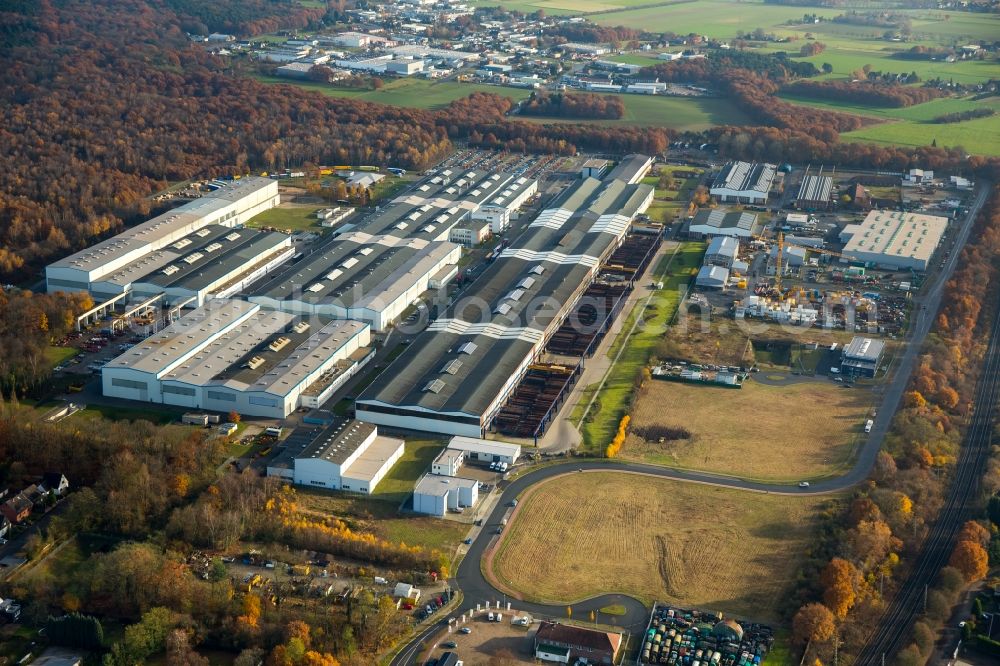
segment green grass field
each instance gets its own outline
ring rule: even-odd
[[[45,351],[45,359],[51,369],[65,362],[79,354],[78,350],[72,347],[61,347],[49,345]]]
[[[436,439],[410,439],[406,441],[404,454],[379,484],[372,495],[374,499],[384,500],[399,503],[403,501],[412,493],[416,481],[424,472],[428,471],[434,458],[443,449],[445,441]]]
[[[443,107],[453,101],[467,96],[475,92],[489,92],[518,100],[526,98],[530,92],[526,89],[480,84],[469,84],[450,81],[432,81],[424,79],[399,79],[388,82],[384,87],[378,90],[363,90],[339,88],[324,84],[262,76],[257,79],[266,83],[294,85],[309,90],[317,91],[328,96],[349,98],[396,106],[427,109]]]
[[[1000,115],[955,123],[937,124],[928,122],[938,116],[949,113],[966,111],[986,106],[1000,111],[1000,97],[993,97],[986,100],[958,99],[941,99],[905,108],[868,107],[861,105],[826,100],[822,101],[790,96],[783,96],[786,100],[799,104],[877,118],[887,122],[869,126],[842,136],[843,140],[914,146],[926,145],[935,140],[938,146],[947,147],[961,146],[972,153],[988,155],[1000,155]]]
[[[247,227],[271,227],[293,231],[300,231],[305,230],[316,231],[320,230],[319,221],[314,214],[322,206],[291,204],[282,204],[281,206],[262,212],[247,222]]]
[[[585,449],[592,453],[601,453],[610,441],[632,397],[635,379],[641,367],[645,365],[674,315],[679,301],[692,277],[691,270],[699,265],[705,250],[705,243],[688,242],[681,245],[672,261],[668,253],[654,271],[656,276],[664,278],[664,289],[655,291],[647,306],[644,299],[640,300],[626,318],[620,332],[608,351],[608,357],[614,359],[624,344],[625,349],[610,371],[605,384],[581,428]],[[571,418],[579,420],[596,387],[587,387],[571,414]],[[629,332],[637,318],[641,316],[643,320],[629,338]]]
[[[715,98],[680,97],[624,94],[619,96],[625,101],[625,114],[621,119],[609,120],[584,120],[588,123],[609,126],[623,125],[628,126],[647,126],[664,127],[685,131],[698,131],[721,125],[738,125],[751,123],[749,119],[728,100]],[[542,123],[563,122],[582,122],[578,119],[564,119],[522,116],[523,120]]]

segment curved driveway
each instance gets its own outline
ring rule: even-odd
[[[921,298],[914,298],[914,314],[905,351],[896,368],[891,382],[886,386],[875,423],[851,470],[842,476],[818,481],[803,489],[795,485],[780,485],[659,466],[601,460],[556,464],[526,473],[508,485],[465,555],[451,583],[464,594],[463,602],[453,613],[463,613],[489,600],[491,604],[505,600],[505,596],[488,582],[481,570],[484,554],[495,544],[493,537],[511,501],[533,484],[568,473],[585,473],[589,471],[615,471],[642,474],[681,481],[706,484],[748,491],[793,495],[817,495],[846,490],[863,481],[871,470],[899,403],[940,303],[946,281],[953,271],[971,229],[971,223],[984,203],[990,189],[989,184],[982,183],[956,236],[949,257]],[[624,594],[608,594],[569,604],[576,618],[589,618],[590,612],[612,604],[623,605],[627,612],[622,616],[602,616],[605,624],[613,623],[632,633],[645,629],[649,610],[640,602]],[[447,624],[442,620],[420,632],[391,662],[392,666],[415,664],[423,642]],[[565,617],[567,604],[542,604],[517,600],[517,608],[540,616]]]

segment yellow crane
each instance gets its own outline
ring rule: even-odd
[[[783,258],[783,254],[785,246],[784,233],[779,230],[777,237],[777,248],[775,266],[775,281],[774,286],[780,300],[784,300],[784,294],[782,290]],[[797,247],[810,252],[835,256],[851,260],[856,260],[856,257],[836,251],[808,246],[793,244],[787,244],[791,247]],[[754,239],[766,242],[766,239],[759,235],[753,235]]]

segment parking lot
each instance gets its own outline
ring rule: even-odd
[[[454,652],[468,666],[485,665],[493,656],[502,656],[506,659],[505,664],[536,664],[533,654],[533,637],[536,630],[536,625],[523,626],[512,624],[512,619],[527,617],[523,613],[503,611],[501,620],[489,622],[489,611],[484,610],[466,617],[463,623],[461,616],[456,618],[454,623],[446,630],[433,637],[430,647],[419,663],[425,663],[429,660],[438,658],[447,651]]]

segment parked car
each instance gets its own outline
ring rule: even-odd
[[[810,483],[807,481],[802,481],[798,484],[800,488],[806,488],[810,487]]]
[[[453,641],[449,641],[442,644],[442,647],[446,648],[451,649],[457,648],[457,643]]]
[[[459,629],[459,633],[469,635],[467,634],[471,634],[472,630],[471,628],[467,627],[461,627],[463,628]]]

